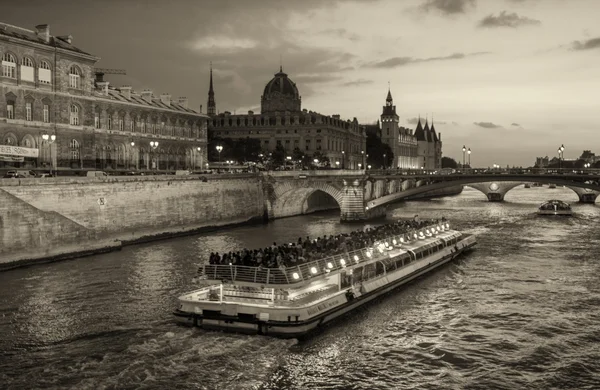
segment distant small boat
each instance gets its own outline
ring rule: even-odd
[[[525,183],[524,186],[524,188],[531,188],[531,185],[529,183]]]
[[[554,189],[556,188],[556,184],[551,184],[553,183],[549,184],[548,188],[550,189]]]
[[[550,200],[545,202],[539,207],[538,211],[538,215],[554,215],[571,216],[573,213],[570,204],[567,203],[560,200]]]

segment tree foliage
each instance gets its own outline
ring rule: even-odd
[[[442,168],[450,168],[454,169],[458,168],[458,163],[452,158],[444,156],[443,158],[442,156],[441,164]]]
[[[366,152],[368,155],[366,164],[371,165],[373,169],[378,169],[386,167],[388,168],[392,167],[394,159],[394,155],[392,150],[389,145],[385,144],[381,140],[376,134],[372,133],[367,133],[366,146]]]

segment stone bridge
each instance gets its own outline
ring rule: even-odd
[[[423,173],[398,174],[394,172],[367,172],[360,170],[319,170],[314,171],[288,171],[263,173],[262,177],[268,218],[275,218],[308,213],[322,209],[340,208],[342,221],[358,221],[371,219],[385,215],[387,204],[421,196],[441,196],[460,192],[463,186],[468,185],[481,191],[492,201],[502,201],[509,190],[521,184],[531,182],[551,183],[562,186],[567,186],[577,193],[581,202],[593,203],[600,194],[600,175],[536,174],[457,174],[447,175]]]

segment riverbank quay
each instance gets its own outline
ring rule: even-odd
[[[268,219],[268,193],[265,189],[265,173],[248,173],[250,174],[125,176],[29,178],[23,179],[0,179],[0,271],[26,265],[72,258],[121,249],[123,246],[193,234],[247,224],[265,223]],[[306,207],[291,208],[283,216],[298,215],[328,209],[340,208],[333,199],[318,191],[306,200]]]

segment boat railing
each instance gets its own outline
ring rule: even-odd
[[[422,239],[431,238],[451,228],[448,222],[430,225],[423,228],[412,230],[402,234],[388,237],[384,239],[377,240],[373,246],[334,255],[289,267],[273,268],[267,268],[260,266],[249,266],[228,264],[203,264],[199,270],[199,279],[217,280],[225,282],[242,282],[255,283],[263,285],[291,285],[304,282],[350,266],[368,262],[386,256],[389,249],[400,248],[403,243],[410,243]]]

